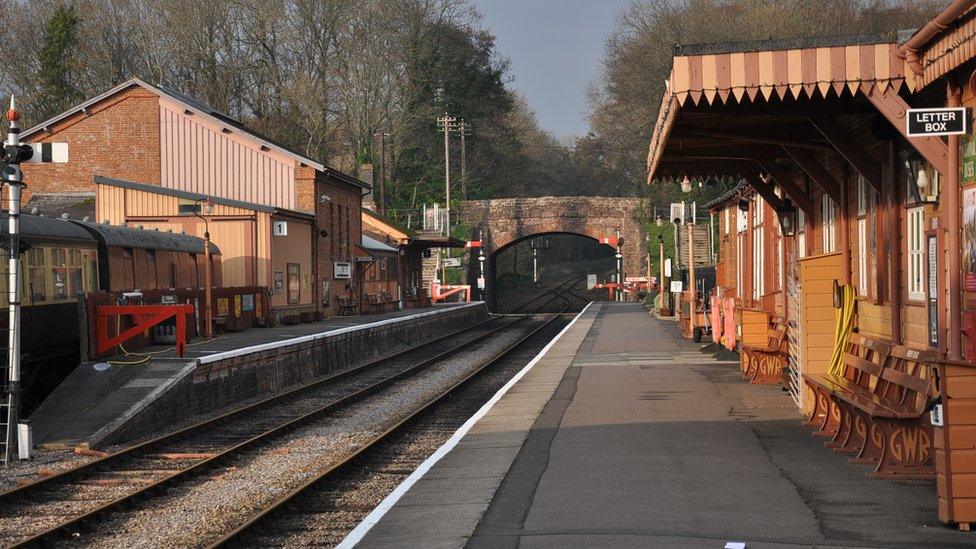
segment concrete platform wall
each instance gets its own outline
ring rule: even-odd
[[[311,336],[271,343],[201,358],[194,368],[187,368],[162,392],[145,401],[114,425],[107,425],[89,442],[93,445],[106,446],[146,435],[168,431],[176,424],[195,416],[216,411],[258,396],[269,396],[331,374],[356,367],[397,351],[405,349],[487,318],[489,313],[482,302],[465,306],[453,307],[375,324],[345,328]]]

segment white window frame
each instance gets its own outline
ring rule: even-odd
[[[797,257],[801,259],[806,257],[807,246],[806,245],[806,215],[802,209],[799,209],[797,213],[797,244],[798,248],[797,253]]]
[[[924,301],[926,297],[926,289],[927,279],[925,256],[925,211],[924,206],[916,206],[908,209],[906,213],[906,253],[908,261],[907,277],[908,299],[914,301]]]
[[[867,239],[867,218],[860,218],[857,223],[858,245],[858,291],[860,295],[864,296],[868,295],[868,267],[867,256],[868,252]]]
[[[823,240],[823,253],[831,253],[835,252],[837,247],[836,238],[836,228],[837,206],[829,196],[825,194],[822,198],[821,205],[821,213]]]
[[[753,269],[752,273],[753,291],[753,299],[760,300],[763,296],[765,292],[765,279],[764,275],[765,261],[764,222],[764,202],[762,197],[758,197],[753,204],[752,213],[753,228],[752,229],[752,248]]]

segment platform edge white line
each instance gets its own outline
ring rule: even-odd
[[[477,422],[488,413],[501,398],[536,365],[589,308],[594,302],[590,302],[547,345],[503,386],[443,444],[389,494],[337,545],[335,549],[350,549],[358,544],[365,536],[406,493],[438,462],[451,451]]]

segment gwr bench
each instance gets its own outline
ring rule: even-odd
[[[832,437],[826,445],[838,451],[856,453],[853,462],[875,464],[875,471],[870,475],[879,478],[930,478],[934,475],[932,427],[925,414],[938,397],[937,371],[933,365],[938,356],[935,352],[912,349],[852,333],[843,357],[844,371],[842,375],[805,375],[804,379],[817,396],[810,423],[819,425],[816,435]]]
[[[356,299],[351,297],[336,296],[340,309],[339,316],[353,316],[358,314],[358,305]]]
[[[386,291],[375,294],[367,294],[367,306],[370,313],[382,313],[395,311],[398,305],[398,301],[393,299],[392,295]]]
[[[789,326],[784,318],[776,317],[772,321],[768,331],[768,339],[765,346],[759,346],[743,345],[740,354],[740,367],[745,378],[756,384],[778,384],[784,381],[783,372],[788,360],[786,332]]]

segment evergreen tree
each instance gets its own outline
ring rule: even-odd
[[[72,61],[78,45],[78,27],[81,21],[73,4],[59,6],[48,21],[40,54],[40,69],[37,73],[38,83],[37,105],[44,114],[42,118],[62,112],[80,99],[81,95],[72,82]]]

